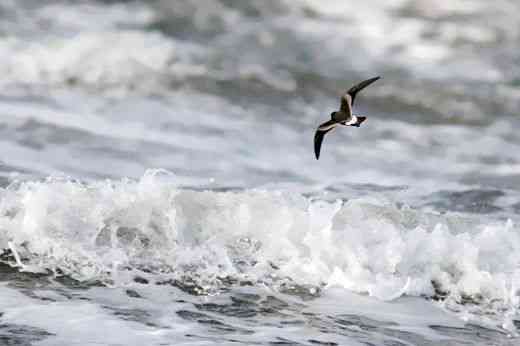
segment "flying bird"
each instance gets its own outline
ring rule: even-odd
[[[369,85],[378,80],[381,76],[377,76],[363,81],[349,89],[341,98],[341,103],[339,111],[335,111],[331,113],[331,120],[328,121],[320,125],[317,130],[314,137],[314,147],[316,159],[319,159],[322,142],[326,133],[332,130],[339,125],[359,127],[366,120],[366,116],[352,115],[352,109],[356,95],[356,94]]]

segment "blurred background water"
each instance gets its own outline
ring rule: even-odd
[[[0,183],[0,246],[4,249],[0,306],[0,333],[4,342],[19,345],[137,345],[190,344],[379,345],[516,344],[520,275],[520,200],[519,69],[520,4],[513,0],[441,0],[343,1],[295,0],[57,1],[5,0],[0,3]],[[354,83],[376,75],[384,77],[357,96],[356,111],[369,117],[361,128],[343,128],[326,137],[319,162],[315,160],[312,141],[315,129],[338,107],[340,95]]]

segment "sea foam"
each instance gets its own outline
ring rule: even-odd
[[[520,235],[512,221],[484,224],[456,213],[443,215],[431,214],[406,207],[398,207],[391,201],[372,198],[359,198],[343,201],[329,202],[280,191],[248,190],[233,192],[198,191],[177,188],[173,175],[163,171],[148,171],[140,180],[100,181],[87,184],[63,179],[16,183],[1,190],[0,216],[1,247],[14,249],[20,259],[12,265],[21,265],[24,270],[48,270],[69,275],[79,280],[98,280],[117,285],[131,279],[128,273],[144,272],[157,282],[169,278],[194,280],[207,289],[217,287],[223,279],[262,283],[276,287],[286,283],[323,288],[338,286],[384,300],[391,300],[403,295],[432,297],[460,307],[464,304],[482,305],[495,311],[512,308],[518,304]]]

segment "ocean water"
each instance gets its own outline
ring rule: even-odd
[[[292,0],[65,1],[3,0],[0,11],[0,345],[517,345],[520,341],[520,87],[520,5],[515,0],[439,0],[346,1]],[[313,153],[313,132],[338,105],[340,94],[356,82],[377,75],[384,77],[356,97],[356,111],[369,117],[361,128],[343,128],[326,136],[319,162]]]

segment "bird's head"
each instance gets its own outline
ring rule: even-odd
[[[330,114],[331,116],[332,117],[333,117],[339,112],[335,111]]]

